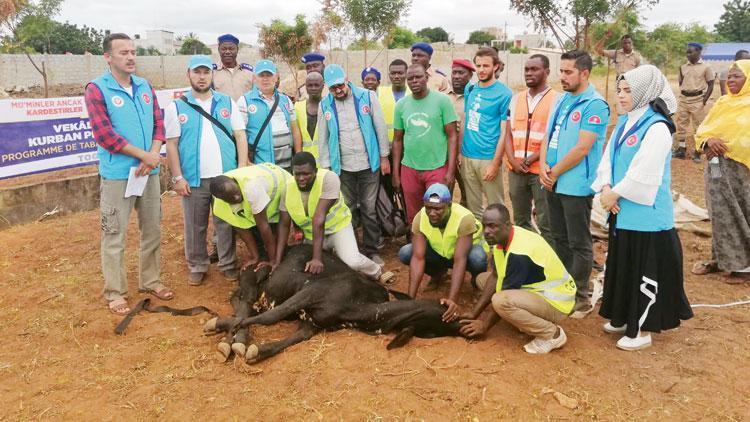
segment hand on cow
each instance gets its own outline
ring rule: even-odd
[[[251,258],[242,265],[241,270],[241,271],[245,271],[246,270],[250,267],[255,267],[253,266],[259,265],[258,262],[258,258]]]
[[[447,306],[447,309],[442,316],[442,320],[445,322],[451,322],[457,319],[459,315],[459,309],[457,304],[453,300],[445,298],[441,298],[440,301],[441,305]]]
[[[485,334],[486,328],[483,320],[479,319],[470,320],[468,319],[463,319],[458,322],[463,326],[460,329],[460,333],[465,336],[470,338],[479,337]]]
[[[322,273],[324,269],[324,265],[322,261],[316,259],[312,259],[306,263],[304,271],[313,274],[317,274]]]
[[[269,269],[269,274],[273,274],[278,265],[277,263],[272,263],[268,261],[260,261],[255,267],[254,272],[258,272],[264,268],[268,267],[270,270]]]

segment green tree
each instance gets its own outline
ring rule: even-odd
[[[416,34],[417,36],[426,40],[430,42],[449,42],[449,35],[446,30],[441,27],[427,27],[419,30]]]
[[[368,41],[379,39],[394,29],[402,16],[406,15],[411,4],[411,0],[341,0],[341,5],[346,19],[353,28],[355,32],[362,40],[365,47],[368,45]],[[364,59],[367,63],[367,48],[365,48]]]
[[[282,61],[287,64],[295,80],[295,84],[299,87],[301,82],[297,80],[297,74],[296,69],[299,63],[300,57],[310,50],[313,43],[313,39],[309,32],[309,27],[302,14],[295,16],[295,22],[293,26],[288,24],[281,20],[277,19],[272,20],[269,25],[259,25],[260,30],[258,39],[261,46],[261,52],[263,56],[273,58],[278,61]]]
[[[468,39],[466,43],[469,44],[485,45],[489,45],[494,38],[493,35],[483,31],[474,31],[470,33],[470,34]]]
[[[661,68],[663,72],[674,71],[682,63],[686,61],[685,51],[688,42],[696,42],[705,43],[714,41],[715,37],[706,27],[696,23],[686,25],[682,25],[675,23],[667,23],[654,28],[654,30],[646,34],[647,41],[641,47],[641,54],[651,63]]]
[[[407,28],[401,27],[396,27],[386,38],[388,39],[387,46],[390,49],[404,48],[408,48],[416,42],[420,40],[420,38]]]
[[[156,47],[152,46],[151,46],[147,48],[139,47],[136,48],[136,54],[139,56],[158,56],[163,55]]]
[[[182,38],[182,44],[177,54],[182,55],[209,54],[211,54],[211,50],[201,41],[199,39],[196,34],[191,32]]]
[[[731,0],[724,4],[724,12],[721,16],[718,23],[715,25],[716,33],[728,41],[739,42],[745,42],[750,41],[750,0]]]
[[[102,54],[103,32],[86,26],[81,27],[67,22],[61,23],[42,16],[27,16],[18,26],[19,37],[25,40],[25,45],[38,53],[61,54],[67,53],[82,54],[88,52],[94,54]],[[39,29],[44,28],[44,33]]]
[[[341,43],[347,32],[347,28],[340,2],[340,0],[318,0],[321,5],[321,12],[313,23],[311,28],[312,44],[315,49],[319,48],[321,44],[328,42],[329,46],[329,50],[333,50],[333,37],[338,38],[339,43],[339,47],[343,47]]]

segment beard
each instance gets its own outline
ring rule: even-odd
[[[209,84],[206,88],[201,88],[191,83],[191,86],[194,91],[201,94],[208,92],[211,88]]]

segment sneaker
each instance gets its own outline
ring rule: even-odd
[[[685,159],[686,157],[686,152],[685,147],[679,147],[673,152],[672,157],[678,159]]]
[[[540,338],[536,338],[524,346],[524,350],[528,353],[533,354],[545,354],[555,349],[561,348],[567,341],[566,335],[562,327],[558,326],[559,334],[556,338],[545,340]]]
[[[616,327],[611,324],[611,322],[608,322],[602,326],[603,330],[607,333],[614,334],[620,333],[624,333],[626,330],[627,326],[626,324],[620,327]]]
[[[381,236],[376,247],[377,250],[382,250],[385,246],[385,237],[381,235]]]
[[[618,340],[617,345],[616,343],[617,348],[628,351],[632,351],[644,349],[651,346],[652,343],[650,334],[644,336],[639,336],[632,338],[625,336]]]
[[[701,158],[700,153],[696,152],[694,152],[692,160],[695,163],[701,163]]]
[[[239,271],[236,269],[230,269],[221,272],[226,281],[234,281],[238,280],[239,276]]]
[[[373,254],[370,258],[372,261],[381,267],[383,267],[385,264],[384,260],[377,254]]]
[[[572,312],[569,317],[575,319],[581,319],[585,317],[592,312],[593,308],[592,304],[587,300],[578,300]]]
[[[203,284],[203,281],[205,273],[199,272],[190,272],[188,280],[188,284],[192,286],[199,286]]]
[[[377,281],[381,284],[385,285],[389,285],[394,283],[396,279],[396,275],[393,272],[389,271],[385,271],[379,276]]]

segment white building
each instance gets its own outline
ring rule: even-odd
[[[173,32],[164,30],[147,30],[144,38],[139,34],[135,34],[134,37],[136,47],[141,47],[145,49],[152,47],[157,49],[161,54],[168,55],[175,55],[179,48],[181,43],[176,41]]]

